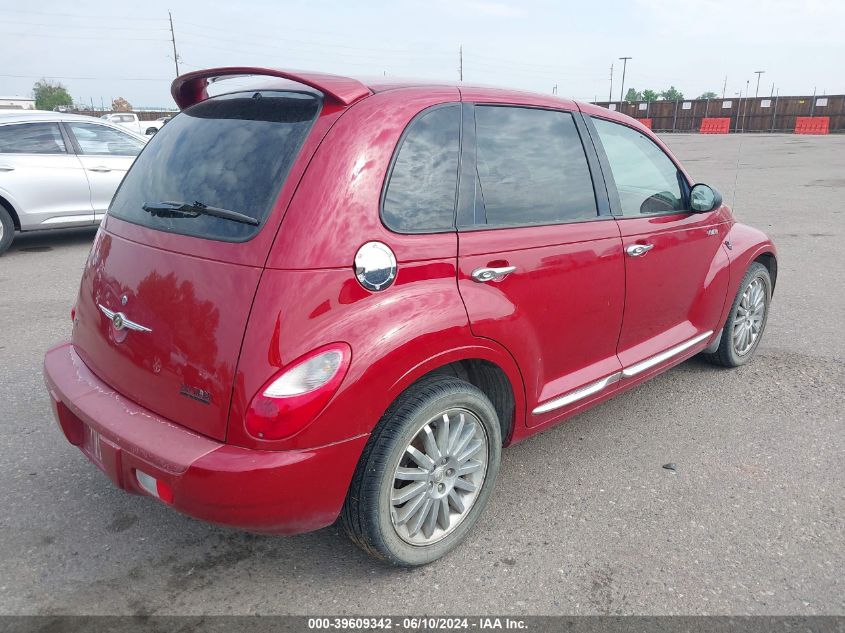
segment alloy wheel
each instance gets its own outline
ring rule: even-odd
[[[435,543],[452,533],[469,514],[481,490],[487,473],[489,442],[484,426],[475,414],[465,409],[449,409],[428,421],[419,428],[404,451],[394,472],[391,489],[390,510],[392,524],[398,536],[409,544],[423,546]]]
[[[754,346],[761,333],[765,321],[766,309],[766,290],[765,283],[761,277],[755,277],[745,289],[734,316],[732,337],[735,352],[741,356],[747,354]]]

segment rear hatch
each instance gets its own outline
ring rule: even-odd
[[[175,116],[147,145],[128,173],[115,196],[105,223],[97,237],[83,275],[72,341],[77,352],[89,368],[114,389],[139,404],[179,424],[219,440],[225,440],[229,408],[241,344],[260,275],[282,213],[280,191],[321,111],[322,98],[312,93],[287,90],[253,90],[212,97]]]

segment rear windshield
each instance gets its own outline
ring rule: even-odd
[[[320,110],[322,100],[314,94],[288,91],[248,91],[217,96],[194,105],[176,116],[154,136],[138,157],[116,193],[109,210],[110,215],[137,224],[159,230],[223,241],[242,241],[255,236],[269,213],[287,174]],[[256,220],[257,224],[197,212],[197,206],[222,209]]]

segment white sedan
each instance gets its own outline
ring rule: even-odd
[[[102,219],[119,184],[147,139],[115,125],[96,118],[55,112],[25,111],[0,112],[0,254],[9,248],[15,232],[97,224]]]

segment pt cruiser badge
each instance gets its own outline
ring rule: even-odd
[[[151,328],[139,324],[130,320],[122,313],[113,311],[100,304],[98,304],[99,309],[106,317],[110,319],[115,330],[119,331],[125,329],[141,332],[152,332]]]

